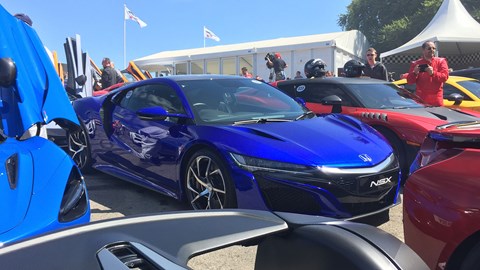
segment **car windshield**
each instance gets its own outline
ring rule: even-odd
[[[391,83],[387,83],[381,84],[377,83],[373,84],[348,84],[348,88],[352,91],[350,92],[355,95],[366,108],[380,109],[415,108],[423,107],[425,106],[417,102],[418,98],[406,90],[399,87]]]
[[[235,124],[260,123],[284,121],[289,121],[313,117],[300,105],[294,100],[277,89],[265,83],[252,79],[238,78],[240,79],[224,78],[226,79],[192,80],[177,81],[183,90],[190,106],[195,114],[196,121],[205,124]]]
[[[480,82],[475,80],[476,81],[458,81],[457,83],[468,90],[477,97],[480,98]]]

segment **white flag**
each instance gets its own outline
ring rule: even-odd
[[[147,26],[147,24],[136,16],[125,6],[125,15],[124,19],[127,20],[129,19],[132,20],[136,21],[140,26],[142,28],[146,26]]]
[[[219,40],[220,42],[220,38],[217,36],[211,31],[205,27],[204,28],[204,37],[207,38],[212,39],[218,42]]]

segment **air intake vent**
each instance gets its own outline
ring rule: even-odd
[[[175,269],[187,269],[169,260],[163,256],[140,244],[132,242],[131,243],[123,242],[109,245],[99,251],[97,255],[103,270],[118,269],[152,270]]]

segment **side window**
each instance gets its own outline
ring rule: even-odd
[[[298,96],[302,98],[307,102],[316,103],[320,103],[323,98],[333,95],[335,95],[341,98],[343,106],[353,106],[353,103],[350,97],[339,87],[335,85],[329,84],[310,84],[306,86],[304,91],[298,93]]]
[[[139,109],[151,107],[160,106],[166,110],[171,113],[184,113],[185,111],[182,104],[180,99],[174,89],[167,85],[159,84],[153,84],[151,85],[144,85],[129,91],[122,100],[120,104],[123,108],[127,109],[134,112],[138,111]]]
[[[472,99],[453,86],[449,84],[445,83],[443,86],[443,98],[446,99],[447,99],[449,95],[454,93],[459,94],[463,96],[465,101],[471,101]]]

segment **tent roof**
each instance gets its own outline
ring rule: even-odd
[[[165,51],[154,54],[133,60],[139,66],[165,65],[172,64],[173,61],[178,62],[211,58],[225,57],[249,54],[258,53],[265,53],[276,51],[297,50],[324,47],[336,47],[354,55],[359,54],[356,49],[360,48],[359,43],[363,44],[367,43],[366,37],[359,30],[353,30],[349,31],[314,35],[274,39],[234,44],[181,50],[169,51]]]
[[[424,30],[411,40],[398,48],[380,54],[381,58],[400,53],[406,55],[418,54],[423,43],[430,40],[435,42],[439,42],[438,47],[438,52],[442,55],[457,55],[470,54],[479,51],[480,43],[480,25],[468,12],[459,0],[444,0],[436,14]]]

